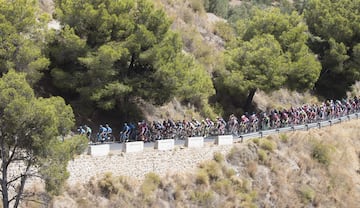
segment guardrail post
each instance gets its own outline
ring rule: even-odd
[[[331,120],[327,121],[331,124],[329,125],[332,126],[332,121]]]
[[[357,112],[356,114],[355,114],[357,119],[359,119],[359,116]]]
[[[305,124],[306,129],[308,132],[309,128],[308,124]]]
[[[242,144],[243,140],[243,136],[241,135],[240,138],[242,140],[240,140]]]
[[[347,115],[348,120],[350,121],[351,120],[350,115]]]
[[[263,136],[263,132],[261,131],[259,132],[261,139]]]
[[[294,132],[295,130],[294,126],[291,126],[291,128]]]
[[[317,123],[318,125],[319,130],[321,127],[321,123],[320,122]]]

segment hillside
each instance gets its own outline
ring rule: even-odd
[[[53,202],[53,207],[196,207],[356,207],[360,202],[360,142],[359,119],[330,127],[319,129],[313,129],[307,132],[302,131],[268,137],[235,144],[231,147],[207,147],[199,150],[179,149],[169,152],[151,152],[135,154],[116,154],[101,158],[94,158],[90,159],[86,156],[82,156],[76,159],[69,165],[71,174],[70,183],[63,195],[55,198]],[[91,175],[98,175],[87,182]],[[77,177],[78,183],[73,180]]]

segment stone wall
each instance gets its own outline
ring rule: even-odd
[[[140,180],[149,172],[153,172],[161,176],[165,176],[166,174],[190,172],[195,169],[200,162],[212,159],[215,152],[219,152],[226,155],[234,145],[216,146],[212,144],[207,144],[202,148],[183,148],[177,147],[173,150],[165,151],[160,151],[152,149],[145,149],[144,152],[131,153],[113,152],[106,156],[93,157],[88,155],[81,155],[72,161],[69,162],[68,169],[70,176],[67,182],[71,185],[78,183],[86,183],[93,177],[98,177],[107,172],[111,172],[116,176],[121,175],[134,177]]]

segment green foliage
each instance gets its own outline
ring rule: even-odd
[[[264,10],[254,9],[250,19],[244,19],[237,22],[236,26],[237,36],[236,40],[231,41],[225,53],[225,65],[226,71],[220,72],[220,79],[215,86],[222,93],[227,93],[233,101],[235,106],[246,101],[237,98],[247,96],[245,107],[246,109],[251,102],[255,93],[259,89],[268,92],[278,89],[285,86],[293,90],[301,90],[312,89],[320,74],[321,66],[316,57],[310,50],[307,45],[308,36],[307,27],[304,23],[302,17],[294,12],[290,14],[282,13],[278,8],[269,8]]]
[[[47,188],[52,189],[60,189],[61,185],[68,176],[66,170],[67,162],[77,150],[82,149],[76,145],[83,143],[82,142],[66,143],[62,143],[58,140],[58,136],[68,133],[69,129],[74,125],[74,117],[71,107],[65,104],[64,100],[60,97],[42,98],[36,98],[33,91],[25,79],[25,74],[21,73],[17,73],[13,70],[11,70],[0,79],[0,125],[0,142],[3,144],[1,148],[2,156],[2,163],[10,164],[21,161],[27,169],[15,176],[21,178],[20,186],[19,180],[15,180],[7,175],[3,176],[1,182],[8,185],[2,187],[3,199],[3,204],[6,205],[9,203],[8,193],[9,189],[3,188],[16,183],[19,187],[16,191],[15,204],[18,204],[23,195],[26,179],[31,176],[29,170],[32,166],[40,167],[44,172],[40,171],[46,182]],[[2,172],[7,171],[8,166],[2,166]]]
[[[327,144],[325,144],[316,140],[313,140],[311,144],[312,145],[311,156],[312,158],[316,160],[320,163],[325,165],[326,166],[330,165],[331,161],[331,153],[333,149],[333,148],[331,145]]]
[[[32,84],[36,83],[42,76],[41,72],[49,66],[50,62],[44,55],[42,51],[44,37],[43,32],[47,30],[46,25],[45,18],[39,18],[41,17],[35,0],[16,0],[12,1],[4,0],[0,0],[0,55],[0,74],[6,73],[11,69],[27,73],[27,78],[30,82]]]
[[[213,13],[224,18],[228,16],[229,4],[229,0],[203,0],[204,2],[204,6],[206,11],[209,12]]]
[[[315,0],[308,0],[305,6],[304,16],[307,24],[312,35],[310,46],[314,52],[318,54],[322,64],[322,75],[317,84],[317,91],[327,97],[344,97],[346,92],[353,83],[360,78],[359,64],[357,55],[352,53],[352,52],[356,47],[360,40],[359,35],[360,31],[359,22],[360,15],[357,11],[360,6],[360,0],[345,0],[333,1],[327,0],[323,1]],[[334,81],[338,84],[333,85]]]
[[[228,42],[229,41],[233,40],[235,37],[235,35],[233,27],[230,26],[229,23],[221,21],[217,21],[215,24],[214,33],[219,36],[223,39]]]
[[[64,183],[69,176],[67,169],[68,162],[73,159],[75,155],[78,155],[83,153],[87,147],[88,141],[86,137],[82,136],[75,136],[62,142],[58,140],[52,141],[50,146],[47,150],[47,158],[41,159],[39,168],[40,172],[43,177],[45,181],[45,187],[47,192],[51,194],[58,195],[63,191],[63,187]]]
[[[56,9],[55,16],[64,26],[62,30],[52,38],[49,47],[49,53],[53,64],[51,75],[54,83],[61,91],[80,95],[83,102],[96,104],[98,108],[108,110],[124,108],[135,97],[140,97],[156,104],[162,104],[177,96],[186,101],[201,107],[206,105],[208,97],[214,94],[211,78],[201,66],[191,57],[182,53],[182,43],[180,38],[177,34],[170,31],[171,22],[166,16],[163,10],[155,9],[154,5],[148,0],[102,1],[89,1],[81,3],[77,1],[67,1],[60,0],[55,1]],[[68,55],[69,59],[65,60]]]

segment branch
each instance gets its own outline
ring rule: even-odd
[[[16,141],[13,148],[11,152],[11,156],[10,154],[9,158],[6,163],[5,168],[6,168],[6,170],[12,161],[16,152],[17,144],[17,138],[15,138],[15,142]],[[10,147],[9,148],[10,150]]]
[[[26,179],[27,179],[27,175],[25,174],[21,179],[20,188],[17,196],[15,202],[14,207],[18,207],[19,206],[20,198],[23,193],[25,185]],[[29,170],[32,164],[30,161],[29,161],[27,165],[25,173],[28,173]]]
[[[19,179],[24,175],[22,174],[20,174],[20,175],[7,182],[6,185],[8,185]]]

